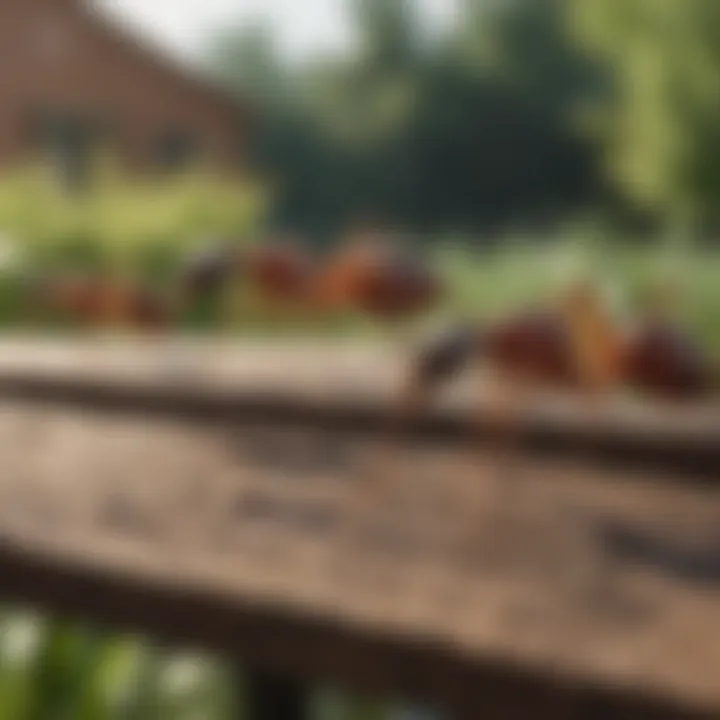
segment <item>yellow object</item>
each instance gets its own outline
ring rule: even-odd
[[[622,340],[619,329],[605,305],[597,289],[590,282],[582,282],[572,286],[565,299],[564,312],[572,340],[578,372],[582,381],[592,388],[600,390],[610,388],[617,380],[620,370],[622,347]]]

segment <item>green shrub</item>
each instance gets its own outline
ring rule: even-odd
[[[267,202],[267,191],[249,181],[229,181],[200,170],[166,179],[133,179],[107,167],[81,195],[65,194],[52,182],[41,166],[32,166],[19,171],[11,171],[0,177],[0,230],[13,238],[25,254],[29,265],[56,268],[68,266],[97,270],[144,270],[146,262],[151,273],[169,264],[170,260],[196,238],[203,236],[221,235],[249,241],[255,236],[264,219]]]

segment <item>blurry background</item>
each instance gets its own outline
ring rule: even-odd
[[[190,242],[224,234],[249,243],[275,231],[296,233],[316,247],[337,241],[350,224],[368,217],[410,231],[455,275],[453,308],[480,312],[530,296],[559,273],[558,247],[575,262],[604,262],[604,270],[631,287],[646,275],[671,270],[693,276],[683,297],[690,319],[716,335],[713,313],[717,203],[720,96],[720,9],[702,0],[422,0],[153,0],[61,0],[3,0],[0,89],[6,120],[0,139],[0,225],[5,245],[15,244],[32,264],[86,266],[107,271],[166,272]],[[14,290],[4,288],[3,318],[12,320]]]
[[[0,91],[8,120],[0,139],[0,159],[6,168],[40,157],[53,164],[68,186],[92,185],[101,179],[89,160],[103,153],[121,161],[124,168],[165,177],[201,167],[256,175],[273,189],[271,222],[327,240],[353,219],[366,214],[421,231],[430,241],[441,233],[460,233],[475,245],[509,229],[546,230],[569,218],[593,216],[622,230],[651,231],[672,227],[711,236],[716,225],[714,155],[717,143],[717,9],[701,0],[650,2],[611,0],[309,0],[301,5],[287,0],[214,0],[182,3],[99,0],[93,5],[79,0],[3,0],[3,51],[13,65],[3,70]],[[6,211],[0,220],[13,225]]]
[[[251,140],[258,166],[281,182],[276,219],[316,231],[331,230],[364,208],[428,233],[452,231],[486,235],[510,228],[546,229],[566,218],[591,213],[622,228],[651,230],[682,223],[712,233],[717,221],[715,175],[718,100],[718,10],[702,0],[647,2],[636,0],[316,0],[290,10],[290,3],[266,3],[267,11],[248,14],[234,23],[229,9],[224,29],[209,36],[204,62],[230,90],[249,100],[262,117]]]
[[[0,318],[6,325],[21,323],[15,270],[77,268],[160,277],[197,238],[224,234],[250,243],[273,231],[300,233],[318,247],[334,241],[357,219],[370,216],[413,232],[453,278],[452,311],[489,312],[537,295],[569,267],[592,263],[632,289],[658,273],[676,272],[687,280],[682,298],[684,316],[720,347],[720,258],[716,241],[720,214],[720,2],[693,0],[101,0],[90,13],[79,0],[0,0],[0,173]],[[12,614],[0,619],[0,718],[214,718],[228,715],[228,682],[211,662],[175,658],[142,641],[117,640],[89,629]],[[322,696],[327,718],[387,718],[388,709]]]

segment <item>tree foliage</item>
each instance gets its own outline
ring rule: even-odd
[[[655,215],[717,223],[716,201],[720,184],[717,159],[720,148],[720,4],[713,0],[465,0],[451,31],[428,42],[417,4],[403,0],[345,0],[358,39],[348,53],[294,67],[280,59],[269,31],[225,32],[210,58],[218,76],[258,105],[262,119],[255,140],[258,162],[282,183],[275,216],[278,223],[328,235],[360,213],[370,212],[424,230],[480,231],[556,218],[603,204],[610,196],[605,177],[634,204]]]
[[[604,122],[601,126],[610,151],[611,168],[615,176],[632,198],[672,219],[718,225],[717,197],[720,191],[720,73],[720,5],[712,0],[577,0],[574,21],[581,39],[612,72],[614,91],[600,108]]]

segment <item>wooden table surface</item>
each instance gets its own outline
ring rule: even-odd
[[[139,341],[118,336],[70,341],[38,338],[8,338],[0,341],[0,393],[21,395],[36,394],[98,401],[123,401],[139,405],[143,397],[147,404],[176,413],[184,409],[207,414],[241,412],[251,407],[275,408],[278,417],[291,411],[297,416],[323,413],[331,424],[344,418],[347,422],[387,423],[408,367],[408,353],[388,346],[333,341],[201,340]],[[720,466],[720,400],[691,405],[666,405],[617,396],[591,409],[578,398],[546,395],[529,398],[518,419],[522,439],[567,449],[577,447],[613,455],[641,455],[643,462],[654,462],[661,467],[674,464],[683,469],[696,465],[712,477]],[[483,379],[468,375],[444,390],[420,420],[447,434],[477,435],[476,427],[490,413],[488,394],[484,392]]]
[[[527,688],[562,687],[572,696],[595,692],[641,704],[659,702],[720,717],[720,488],[668,471],[608,468],[574,459],[517,457],[510,465],[483,451],[316,427],[231,418],[222,422],[144,413],[116,413],[110,408],[7,397],[0,406],[0,595],[220,649],[268,667],[381,692],[405,693],[446,704],[460,699],[479,708],[500,687],[509,696]],[[0,348],[0,375],[6,385],[14,373],[85,379],[156,384],[150,350],[44,346],[18,341]],[[323,376],[318,348],[226,350],[224,366],[217,347],[209,355],[217,368],[205,383],[287,382],[288,393],[295,386],[302,352],[313,373]],[[343,388],[352,372],[369,375],[379,351],[348,351]],[[331,397],[331,381],[315,386]]]

